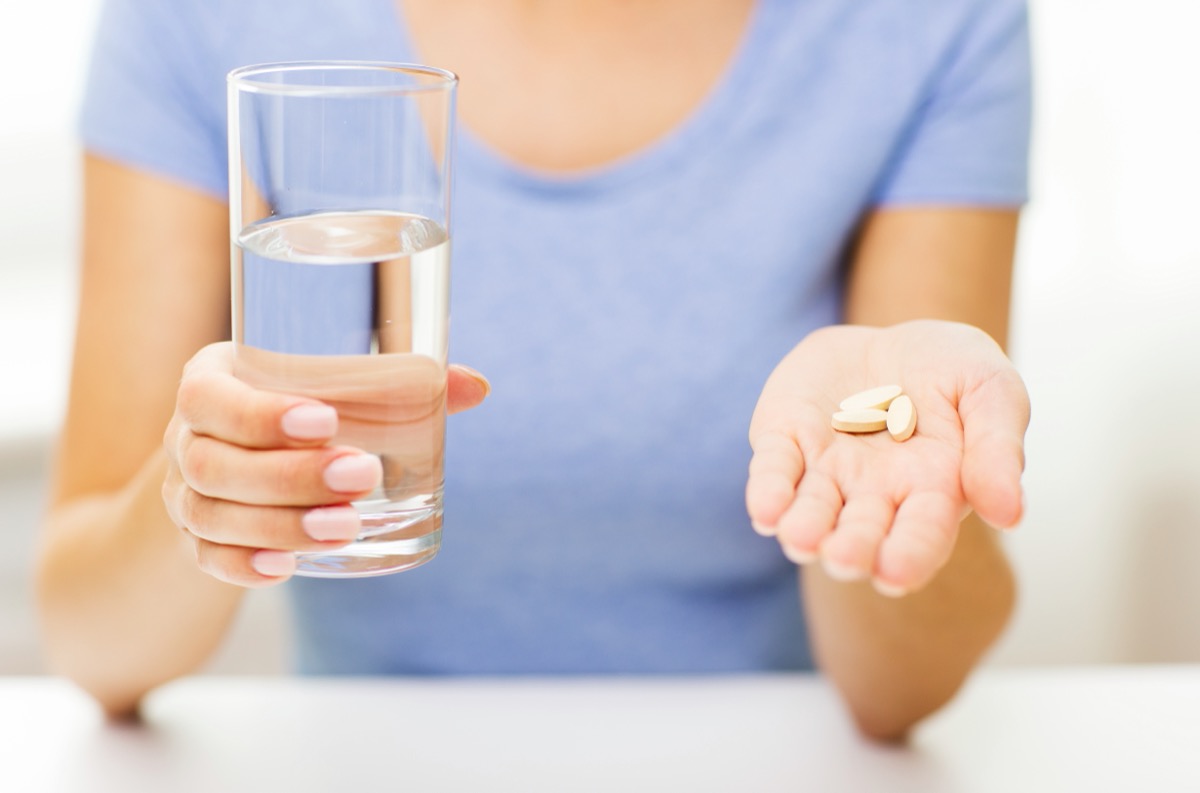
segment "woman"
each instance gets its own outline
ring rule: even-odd
[[[379,473],[366,464],[347,477],[330,475],[332,417],[309,399],[254,391],[229,376],[224,73],[245,63],[322,58],[429,62],[461,74],[451,350],[497,384],[486,405],[449,420],[445,544],[436,562],[400,575],[356,581],[291,580],[300,669],[325,673],[678,673],[820,668],[836,683],[865,734],[893,740],[949,699],[1002,628],[1012,607],[1013,577],[992,530],[1018,522],[1027,395],[1002,351],[1018,208],[1024,199],[1029,96],[1025,9],[1019,0],[609,1],[365,0],[356,3],[110,0],[101,24],[84,116],[85,185],[84,267],[73,383],[39,577],[49,657],[115,715],[132,712],[146,690],[200,666],[221,639],[245,588],[288,580],[295,552],[347,538],[357,526],[310,515],[311,508],[353,500]],[[833,433],[828,418],[841,396],[884,382],[902,382],[921,412],[917,436],[904,443]],[[472,369],[451,370],[451,410],[481,403],[490,385]]]

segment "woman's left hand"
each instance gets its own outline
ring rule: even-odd
[[[1024,507],[1020,481],[1024,466],[1023,437],[1029,421],[1029,399],[1021,378],[1000,347],[983,330],[957,323],[922,319],[885,328],[835,326],[813,332],[783,359],[766,383],[751,421],[750,440],[753,451],[745,497],[752,524],[760,533],[776,536],[788,558],[801,563],[820,559],[829,575],[844,580],[871,578],[880,593],[897,596],[922,588],[949,559],[962,520],[972,509],[992,526],[1005,529],[1018,523]],[[890,384],[900,385],[916,406],[918,428],[909,440],[897,443],[886,431],[861,436],[833,431],[830,421],[841,399],[869,388]]]

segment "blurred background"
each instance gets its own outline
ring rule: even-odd
[[[1200,504],[1200,376],[1200,50],[1193,43],[1200,26],[1200,3],[1192,0],[1031,0],[1037,81],[1033,190],[1019,249],[1011,353],[1026,378],[1035,409],[1028,437],[1027,520],[1007,539],[1023,588],[1017,617],[989,664],[1030,664],[1200,661]],[[63,0],[57,3],[0,5],[0,274],[0,675],[42,672],[31,602],[31,567],[51,445],[65,400],[75,299],[78,193],[74,122],[98,0]],[[239,624],[211,669],[215,672],[273,672],[285,668],[286,625],[279,592],[252,592]]]

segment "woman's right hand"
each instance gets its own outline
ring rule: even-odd
[[[382,470],[379,458],[349,446],[329,444],[339,428],[336,410],[315,399],[257,389],[233,377],[232,344],[226,341],[205,347],[187,363],[177,394],[176,409],[163,438],[168,465],[162,494],[169,515],[194,545],[198,566],[220,580],[246,587],[270,585],[286,580],[295,570],[295,552],[335,549],[350,542],[362,527],[351,501],[365,496],[381,482]],[[448,371],[447,409],[454,412],[479,404],[489,391],[486,379],[465,367],[451,366]]]

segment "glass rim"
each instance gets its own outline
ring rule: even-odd
[[[306,60],[273,62],[247,65],[233,69],[227,75],[227,82],[231,89],[247,93],[273,94],[290,96],[385,95],[420,93],[433,93],[450,90],[458,83],[458,75],[448,70],[420,64],[380,61],[334,60]],[[330,71],[387,72],[432,78],[430,82],[410,85],[327,85],[300,83],[279,83],[255,79],[258,75],[305,72]]]

